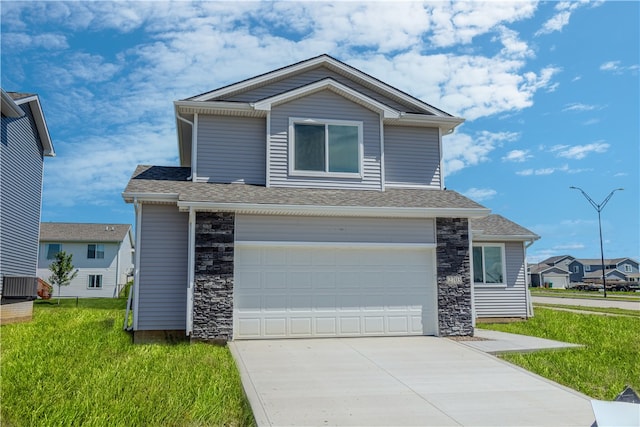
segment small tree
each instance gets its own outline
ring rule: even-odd
[[[76,276],[78,272],[76,271],[72,273],[74,269],[72,262],[72,254],[68,254],[63,251],[59,251],[55,257],[55,261],[50,264],[49,268],[53,274],[49,278],[50,283],[58,286],[58,306],[60,303],[60,292],[61,286],[67,286]]]

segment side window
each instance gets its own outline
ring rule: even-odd
[[[505,277],[504,251],[504,247],[500,245],[479,245],[473,247],[473,256],[474,282],[478,284],[506,284]]]
[[[50,243],[46,245],[46,259],[49,260],[53,260],[59,252],[61,252],[62,248],[60,243]]]
[[[103,259],[104,257],[104,245],[102,244],[90,244],[88,245],[87,254],[87,258],[90,259]]]

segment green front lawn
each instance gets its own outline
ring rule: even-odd
[[[29,323],[6,325],[0,329],[2,344],[0,351],[1,393],[0,424],[10,426],[58,426],[63,425],[108,426],[199,426],[220,425],[241,426],[254,424],[252,413],[243,392],[240,378],[228,348],[205,344],[133,345],[130,335],[122,330],[125,301],[112,299],[80,300],[63,300],[60,306],[53,300],[34,303],[34,320]]]
[[[595,399],[612,400],[628,385],[640,392],[640,318],[605,316],[593,314],[584,314],[540,308],[535,308],[535,317],[527,321],[505,324],[479,324],[477,327],[544,338],[585,345],[585,348],[577,349],[548,351],[520,354],[506,354],[501,357],[508,361],[547,378],[581,392]]]

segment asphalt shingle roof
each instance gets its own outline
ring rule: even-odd
[[[40,226],[40,241],[71,242],[119,242],[123,241],[131,227],[129,224],[118,224],[80,223],[65,223],[43,222]]]
[[[492,214],[483,218],[471,219],[471,229],[484,235],[489,236],[529,236],[532,238],[539,238],[539,236],[527,229],[497,214]]]
[[[383,191],[364,191],[325,189],[293,188],[282,188],[243,184],[200,183],[188,181],[191,169],[184,167],[166,167],[141,165],[137,167],[124,192],[125,201],[132,202],[131,194],[142,193],[177,194],[180,201],[197,202],[264,204],[311,206],[368,207],[442,208],[447,209],[486,209],[485,207],[451,190],[435,190],[391,188]]]

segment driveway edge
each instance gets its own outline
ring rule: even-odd
[[[235,343],[232,341],[227,343],[227,344],[234,359],[241,378],[241,382],[246,396],[249,402],[257,426],[270,426],[272,425],[264,408],[263,403],[258,394],[254,384],[248,372],[245,364],[240,353],[237,349]]]

